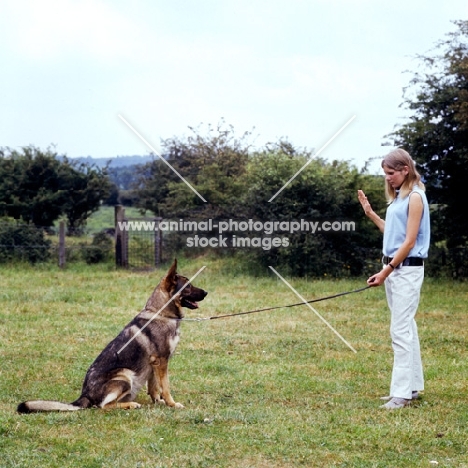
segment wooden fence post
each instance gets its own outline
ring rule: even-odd
[[[59,226],[59,268],[64,268],[66,263],[66,259],[65,240],[65,223],[64,221],[60,221]]]
[[[159,218],[155,218],[154,244],[154,260],[155,266],[157,269],[160,265],[162,260],[162,233],[159,229],[159,223],[161,222],[162,218],[158,217]]]
[[[128,234],[126,230],[121,228],[121,223],[125,223],[125,208],[121,205],[115,205],[115,251],[116,265],[121,267],[128,268]]]

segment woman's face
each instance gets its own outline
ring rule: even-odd
[[[384,165],[383,168],[385,175],[385,180],[395,189],[399,189],[403,183],[405,179],[408,174],[408,167],[406,166],[401,170],[397,170],[389,168],[388,166]]]

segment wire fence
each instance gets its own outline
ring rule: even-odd
[[[103,230],[91,236],[67,236],[66,227],[63,222],[57,227],[47,228],[13,222],[0,223],[0,265],[15,262],[24,262],[35,264],[47,262],[55,263],[64,268],[68,263],[79,262],[94,264],[104,262],[113,263],[119,267],[143,270],[154,269],[178,256],[191,257],[210,253],[214,255],[236,257],[244,261],[239,264],[250,265],[245,272],[263,271],[262,260],[250,249],[226,249],[188,248],[183,233],[164,233],[157,229],[124,230],[118,221],[129,222],[133,221],[155,223],[161,222],[161,218],[126,218],[125,209],[116,207],[115,220],[115,228]],[[468,248],[462,247],[453,249],[437,246],[431,246],[429,258],[425,263],[425,275],[432,277],[448,277],[460,279],[468,278]],[[359,272],[347,272],[347,266],[338,258],[333,257],[333,252],[315,252],[322,257],[327,256],[327,264],[332,267],[335,277],[362,275],[370,275],[380,267],[380,253],[378,249],[363,250],[357,254],[366,260]],[[307,263],[314,262],[313,255],[301,258],[305,276],[315,276]]]
[[[34,264],[48,262],[56,262],[62,267],[68,262],[86,261],[88,263],[97,263],[101,261],[107,261],[113,259],[113,237],[101,234],[94,236],[65,236],[65,229],[61,223],[59,227],[40,227],[28,224],[10,222],[0,223],[0,263],[23,262]]]
[[[153,230],[132,230],[121,232],[117,227],[116,232],[116,239],[117,243],[116,252],[116,264],[123,267],[135,269],[151,269],[159,266],[163,260],[162,249],[163,251],[162,237],[160,232]],[[133,220],[144,221],[153,220],[150,218],[125,218],[126,222]],[[121,240],[119,241],[119,234]]]

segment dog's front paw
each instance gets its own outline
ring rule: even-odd
[[[153,395],[149,394],[154,405],[155,404],[166,404],[164,400],[160,394],[157,394]]]
[[[128,405],[128,409],[137,409],[141,408],[142,405],[136,402],[129,402]]]
[[[179,409],[185,408],[184,407],[184,405],[178,402],[177,401],[174,405],[174,408]]]

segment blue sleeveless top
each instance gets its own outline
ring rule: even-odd
[[[383,241],[383,255],[393,257],[406,238],[406,230],[408,218],[408,210],[410,195],[415,192],[421,195],[423,203],[423,212],[415,245],[408,254],[409,257],[427,258],[430,241],[430,227],[429,208],[426,195],[422,189],[415,185],[409,195],[403,199],[400,198],[397,190],[397,196],[387,208]]]

